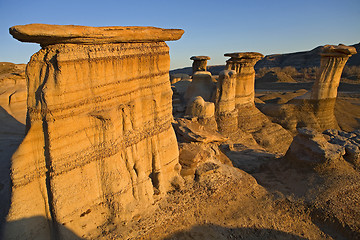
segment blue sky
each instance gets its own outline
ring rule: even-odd
[[[85,0],[0,0],[0,61],[7,61],[17,63],[27,63],[31,55],[40,49],[39,44],[22,43],[12,38],[7,29],[12,26],[33,23],[62,24],[68,24],[94,26],[153,26],[167,28],[180,28],[186,30],[183,36],[179,41],[167,42],[170,48],[171,64],[171,69],[191,66],[192,61],[188,58],[194,55],[207,55],[212,58],[207,64],[216,65],[224,64],[226,59],[222,54],[229,52],[256,51],[264,55],[309,50],[319,45],[344,43],[348,45],[360,42],[360,0],[234,0],[184,0],[180,1],[166,0],[103,0],[99,1]]]

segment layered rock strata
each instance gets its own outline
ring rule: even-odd
[[[355,48],[342,45],[337,46],[329,45],[325,45],[321,54],[321,62],[320,71],[314,84],[313,85],[311,92],[296,97],[286,102],[286,104],[269,104],[261,106],[261,110],[275,121],[279,123],[287,129],[295,133],[297,128],[303,127],[307,127],[315,129],[318,131],[323,131],[327,129],[339,129],[338,121],[335,116],[335,107],[337,95],[337,91],[341,77],[342,71],[346,62],[351,55],[356,54]]]
[[[236,93],[230,92],[229,99],[231,99],[234,95],[235,103],[230,102],[229,106],[232,110],[234,103],[236,111],[232,112],[228,117],[233,118],[233,114],[237,114],[237,126],[239,130],[247,133],[251,133],[255,140],[263,147],[272,152],[283,153],[286,151],[291,142],[292,137],[288,132],[279,125],[271,122],[265,115],[256,108],[254,100],[255,92],[254,88],[255,78],[255,73],[254,66],[259,59],[264,58],[262,54],[254,52],[238,52],[224,54],[225,56],[232,57],[227,61],[226,68],[227,71],[231,70],[235,72],[235,76],[236,80],[234,85]],[[218,88],[219,89],[226,87],[227,82],[220,78]],[[223,127],[227,122],[220,119],[224,124],[219,123],[220,129],[221,132]],[[216,102],[221,102],[220,97],[220,93],[217,96]],[[232,78],[224,73],[224,78]],[[219,104],[218,107],[222,108]],[[232,129],[236,129],[233,126]],[[224,130],[230,132],[232,131]]]
[[[226,61],[226,70],[234,70],[236,73],[235,96],[235,105],[238,112],[238,125],[240,129],[247,131],[254,131],[259,130],[262,126],[262,119],[263,117],[260,111],[255,107],[254,100],[255,92],[254,88],[255,80],[255,73],[254,66],[259,59],[264,58],[262,54],[254,52],[238,52],[234,53],[227,53],[223,55],[225,56],[232,57]]]
[[[59,226],[63,225],[81,237],[96,229],[100,230],[115,219],[127,219],[151,205],[154,200],[176,185],[180,170],[176,137],[171,126],[172,116],[171,98],[172,94],[169,79],[169,49],[164,40],[178,40],[184,31],[180,30],[134,27],[119,27],[97,28],[78,26],[27,25],[11,27],[10,33],[20,41],[36,42],[41,44],[42,49],[31,57],[26,73],[28,81],[27,132],[25,139],[12,158],[12,199],[4,236],[9,239],[49,239],[54,236],[58,239],[67,239],[66,233]],[[29,218],[34,216],[40,216],[35,222],[22,226],[21,219]]]
[[[236,91],[235,95],[236,101],[236,106],[245,105],[252,105],[254,102],[254,97],[255,93],[254,89],[255,79],[255,72],[254,67],[257,61],[258,61],[264,57],[262,54],[254,52],[239,52],[235,53],[227,53],[223,55],[231,58],[226,61],[226,70],[234,70],[237,74]]]
[[[345,65],[350,56],[356,53],[356,48],[343,45],[334,46],[333,45],[325,45],[321,54],[320,72],[311,90],[310,99],[305,99],[306,104],[313,106],[315,116],[319,125],[317,129],[321,131],[330,128],[339,128],[334,112],[338,86],[340,82],[342,72]]]
[[[192,72],[193,74],[198,71],[207,71],[207,61],[211,59],[210,57],[206,56],[193,56],[189,59],[193,60],[192,68]]]

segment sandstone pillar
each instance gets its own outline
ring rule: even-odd
[[[227,133],[236,132],[238,125],[238,121],[237,110],[235,104],[236,79],[236,72],[233,70],[225,70],[219,73],[219,79],[217,83],[217,86],[215,102],[216,118],[218,126],[219,131],[223,133]]]
[[[238,114],[238,125],[241,130],[247,131],[251,132],[259,130],[263,125],[263,121],[266,120],[259,110],[255,106],[254,100],[255,92],[254,88],[255,78],[255,73],[254,66],[259,59],[264,58],[262,54],[254,52],[237,52],[235,53],[227,53],[223,55],[226,56],[231,57],[226,64],[226,70],[234,70],[236,73],[235,96],[235,104]]]
[[[193,60],[192,68],[192,72],[193,74],[198,71],[207,71],[207,60],[210,60],[210,57],[206,56],[193,56],[189,59]]]
[[[255,77],[255,72],[254,67],[255,63],[264,57],[262,54],[254,52],[239,52],[237,53],[227,53],[223,55],[226,56],[231,57],[226,64],[226,70],[233,70],[237,73],[236,90],[235,96],[236,100],[236,106],[243,105],[250,105],[254,104],[254,97],[255,93],[254,89]]]
[[[20,41],[41,43],[42,49],[32,56],[26,71],[28,86],[27,134],[24,140],[12,158],[12,193],[11,206],[5,229],[5,239],[50,239],[55,236],[59,239],[71,239],[64,227],[77,235],[86,237],[89,232],[106,231],[106,224],[120,219],[125,220],[145,209],[174,185],[179,177],[178,149],[175,135],[171,125],[172,118],[171,91],[169,79],[169,49],[164,41],[180,39],[183,30],[146,27],[95,27],[31,24],[10,28],[10,33]]]
[[[334,113],[338,87],[340,82],[342,72],[345,65],[350,56],[356,53],[356,48],[343,45],[334,46],[333,45],[325,45],[321,56],[320,72],[312,88],[309,100],[305,99],[303,103],[311,108],[317,120],[317,126],[309,126],[322,131],[331,128],[338,128],[337,120]]]
[[[356,54],[356,48],[343,45],[333,46],[335,45],[325,45],[323,51],[321,54],[321,58],[320,73],[315,82],[312,89],[310,98],[314,100],[327,99],[337,98],[337,88],[338,88],[344,66],[351,55]]]

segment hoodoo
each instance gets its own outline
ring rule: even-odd
[[[239,128],[243,130],[248,131],[258,130],[263,125],[262,120],[258,120],[263,117],[261,113],[255,106],[254,100],[255,92],[254,86],[255,82],[255,73],[254,66],[263,56],[262,54],[254,52],[237,52],[233,53],[227,53],[223,55],[231,58],[226,61],[226,70],[232,70],[236,72],[235,95],[235,105],[238,112],[238,120]]]
[[[207,61],[210,60],[210,57],[206,56],[193,56],[189,59],[193,60],[192,68],[192,72],[193,74],[198,71],[207,71]]]
[[[311,99],[315,100],[337,98],[337,91],[340,81],[342,72],[345,65],[348,59],[353,55],[357,53],[355,48],[350,46],[340,45],[336,46],[334,45],[325,45],[322,53],[321,54],[320,73],[313,86],[311,93]]]
[[[313,85],[310,95],[310,100],[304,101],[304,105],[307,104],[314,114],[316,119],[317,124],[314,126],[309,126],[320,130],[339,128],[335,115],[335,104],[337,96],[337,92],[343,70],[346,63],[350,56],[357,53],[355,48],[353,47],[342,45],[334,46],[336,45],[325,45],[321,54],[320,73],[317,77]]]
[[[177,141],[171,125],[172,118],[171,91],[169,77],[169,49],[164,41],[177,40],[182,36],[183,30],[146,27],[98,27],[46,25],[42,23],[11,27],[9,32],[20,41],[41,43],[42,49],[32,56],[26,71],[28,89],[26,137],[12,158],[12,196],[10,210],[5,228],[5,239],[50,239],[53,235],[60,239],[69,239],[60,226],[64,225],[77,235],[86,237],[90,231],[101,231],[101,227],[116,218],[127,219],[145,209],[179,182],[179,167]],[[23,226],[19,220],[36,216],[37,222]]]

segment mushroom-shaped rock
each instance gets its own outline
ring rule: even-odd
[[[206,56],[193,56],[189,59],[193,60],[192,68],[193,74],[198,71],[207,71],[207,61],[211,59],[210,57]]]
[[[342,72],[345,65],[350,56],[357,53],[355,48],[353,47],[342,45],[335,46],[333,45],[325,45],[323,51],[321,54],[321,58],[320,73],[314,84],[312,89],[310,98],[314,100],[326,99],[337,98],[337,91],[340,81]]]
[[[254,93],[255,73],[254,66],[258,60],[264,57],[262,54],[255,52],[236,52],[234,53],[227,53],[223,55],[226,56],[231,57],[227,62],[226,66],[226,70],[233,70],[237,72],[236,93],[236,105],[246,105],[254,103],[254,97],[255,91]]]
[[[117,43],[130,42],[148,42],[171,41],[180,39],[184,31],[181,29],[167,29],[152,27],[140,27],[136,26],[128,27],[117,26],[101,27],[95,27],[72,25],[60,25],[38,24],[30,24],[26,25],[20,25],[14,26],[9,29],[10,34],[19,41],[26,42],[32,42],[39,43],[43,46],[62,43],[89,44]]]

